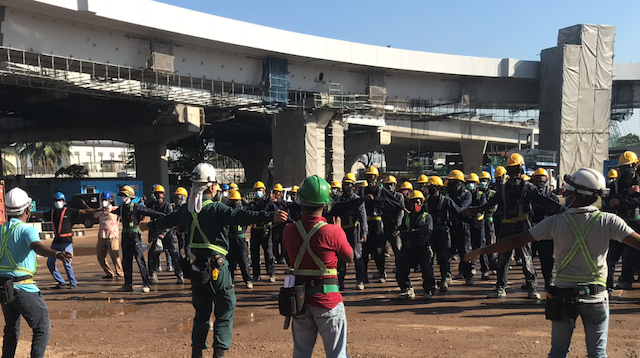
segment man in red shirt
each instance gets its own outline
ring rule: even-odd
[[[327,224],[322,214],[325,207],[331,200],[329,183],[316,175],[306,178],[298,191],[298,200],[302,208],[302,219],[294,224],[288,224],[283,233],[283,244],[289,256],[290,262],[294,263],[294,272],[296,284],[305,284],[305,311],[293,319],[292,330],[294,345],[293,358],[311,358],[318,333],[322,337],[327,358],[347,358],[347,324],[345,310],[338,284],[337,273],[338,255],[347,262],[353,262],[354,254],[345,234],[339,225]]]

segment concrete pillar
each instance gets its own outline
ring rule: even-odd
[[[344,167],[346,171],[350,171],[352,167],[362,155],[375,150],[383,146],[391,144],[391,138],[390,133],[382,130],[377,130],[375,131],[369,131],[362,133],[355,134],[350,134],[344,138],[345,154],[345,162]]]
[[[467,174],[474,172],[479,174],[481,172],[483,163],[483,158],[487,145],[487,141],[471,140],[462,140],[460,143],[461,152],[463,161],[464,173]]]
[[[245,172],[245,179],[247,184],[252,186],[257,181],[263,181],[266,185],[268,178],[268,168],[269,162],[272,158],[272,148],[271,144],[264,142],[241,140],[235,140],[228,142],[216,142],[216,152],[241,161]]]
[[[148,196],[149,192],[154,184],[159,184],[164,186],[167,191],[169,187],[169,180],[166,151],[168,147],[163,143],[141,143],[135,145],[135,151],[136,173],[137,178],[143,182],[143,189],[135,194],[139,196],[145,195]]]

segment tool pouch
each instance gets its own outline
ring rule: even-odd
[[[285,288],[281,288],[279,293],[278,302],[279,311],[282,316],[289,317],[296,317],[304,312],[305,290],[305,285],[296,285],[293,287]]]
[[[9,277],[0,277],[0,304],[8,304],[12,303],[15,299],[15,290],[13,284],[13,278]]]
[[[560,321],[562,318],[564,310],[564,300],[561,298],[555,298],[548,295],[545,304],[545,316],[547,320],[556,321]]]

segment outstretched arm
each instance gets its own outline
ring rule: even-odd
[[[522,233],[515,235],[510,236],[494,244],[485,247],[470,251],[465,255],[464,260],[468,262],[472,262],[475,259],[484,254],[486,255],[494,253],[500,253],[515,249],[535,240],[533,236],[527,231]]]

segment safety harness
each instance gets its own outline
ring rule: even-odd
[[[198,214],[197,212],[191,212],[192,217],[192,221],[190,231],[190,241],[189,248],[205,249],[209,249],[219,253],[220,254],[225,256],[228,255],[228,251],[221,247],[217,245],[211,244],[201,227],[199,223]],[[196,229],[197,229],[203,241],[202,243],[198,243],[194,242],[194,235]],[[213,201],[207,200],[202,203],[202,208],[207,206],[213,204]]]
[[[306,232],[301,221],[296,222],[296,226],[301,236],[303,241],[295,260],[294,265],[293,274],[297,276],[337,276],[337,269],[329,269],[313,251],[311,248],[310,241],[313,235],[321,228],[328,223],[321,221],[314,225],[309,232]],[[336,282],[337,280],[328,279],[326,280],[320,280],[319,284],[307,288],[305,294],[310,295],[321,293],[339,292],[339,286],[332,282]],[[318,270],[299,269],[299,266],[305,253],[308,253],[318,267]],[[327,281],[328,285],[321,281]]]
[[[589,220],[584,228],[581,231],[571,216],[564,213],[563,216],[569,225],[576,240],[569,252],[560,262],[558,269],[557,279],[570,282],[601,285],[606,287],[606,279],[600,276],[599,270],[596,262],[590,255],[585,239],[591,230],[603,213],[602,211],[597,211]],[[575,257],[579,251],[581,252],[591,272],[589,276],[583,276],[563,275],[562,272]]]
[[[130,218],[128,227],[125,228],[123,224],[123,232],[134,233],[139,233],[139,229],[135,227],[133,219],[133,217]],[[129,207],[129,213],[132,213],[134,209],[134,205],[136,205],[132,202],[128,205]],[[124,203],[123,203],[120,208],[120,213],[122,218],[124,215],[124,207],[125,207]]]
[[[72,232],[68,233],[61,233],[64,217],[66,213],[68,207],[64,207],[60,215],[59,221],[56,232],[57,237],[64,238],[73,236]],[[51,213],[51,220],[53,224],[54,222],[54,211],[56,210],[52,210]]]
[[[410,215],[406,215],[405,218],[405,225],[408,231],[409,230],[411,229],[410,222]],[[425,222],[428,215],[430,215],[426,212],[423,212],[423,213],[419,219],[421,223],[424,223]]]
[[[11,264],[10,266],[0,265],[0,273],[11,272],[18,272],[24,275],[23,276],[14,278],[14,282],[22,284],[34,283],[31,276],[35,275],[37,263],[34,266],[32,270],[18,266],[10,251],[8,249],[8,244],[11,237],[16,228],[23,223],[18,223],[11,227],[10,228],[10,223],[5,223],[0,228],[2,243],[0,246],[0,259],[6,256]]]

